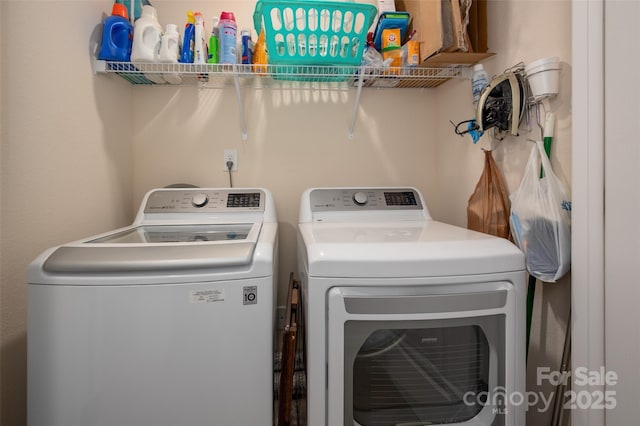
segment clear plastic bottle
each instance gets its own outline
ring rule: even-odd
[[[237,26],[234,14],[230,12],[225,12],[223,11],[220,16],[219,25],[219,63],[224,64],[233,64],[237,63]]]
[[[476,64],[473,68],[473,74],[471,79],[472,87],[473,101],[474,107],[477,106],[481,94],[484,89],[489,83],[489,77],[487,73],[484,69],[482,64]]]

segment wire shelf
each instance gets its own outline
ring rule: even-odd
[[[136,85],[171,86],[184,85],[197,86],[205,88],[217,88],[230,87],[237,83],[252,88],[269,88],[274,87],[332,89],[347,89],[355,86],[383,88],[433,88],[453,78],[463,78],[464,65],[446,65],[439,67],[410,67],[379,69],[370,67],[356,66],[270,65],[179,64],[137,63],[97,61],[96,72],[116,75]]]
[[[215,88],[234,87],[239,105],[241,133],[242,140],[247,140],[248,130],[242,98],[242,90],[246,88],[251,89],[274,88],[282,90],[356,90],[355,102],[349,127],[349,138],[353,139],[362,87],[389,88],[434,88],[453,78],[469,78],[468,64],[440,64],[436,67],[404,67],[381,69],[362,66],[292,65],[194,64],[179,64],[114,62],[94,60],[94,73],[118,76],[132,84],[159,87],[197,86],[203,88]]]

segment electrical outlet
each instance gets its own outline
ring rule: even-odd
[[[283,329],[284,327],[285,318],[286,308],[285,306],[278,306],[276,312],[277,328],[279,329]]]
[[[238,161],[237,150],[235,149],[225,149],[224,151],[223,162],[223,169],[224,171],[228,171],[227,161],[231,161],[233,162],[232,171],[237,171],[238,169]]]

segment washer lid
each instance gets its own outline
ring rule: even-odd
[[[246,265],[251,263],[262,222],[254,223],[222,224],[180,224],[132,226],[57,248],[43,264],[43,269],[48,272],[86,273],[163,271]]]
[[[504,239],[435,221],[427,221],[340,223],[303,223],[298,226],[306,251],[306,259],[309,276],[324,277],[382,278],[449,276],[521,271],[525,268],[524,255],[514,244]]]
[[[87,241],[85,244],[138,244],[161,243],[179,243],[213,241],[239,241],[247,239],[252,226],[252,223],[243,223],[239,224],[194,224],[158,225],[143,225],[130,228],[104,236]]]

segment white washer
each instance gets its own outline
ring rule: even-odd
[[[273,347],[277,254],[277,223],[274,203],[270,192],[264,189],[222,189],[179,188],[154,190],[146,194],[135,220],[131,226],[47,250],[30,265],[28,272],[28,425],[33,426],[138,426],[267,425],[272,423],[273,399]]]
[[[523,426],[525,421],[526,402],[518,399],[525,396],[525,307],[526,297],[524,256],[518,248],[506,240],[432,220],[421,195],[415,188],[316,188],[305,191],[301,200],[298,240],[298,267],[301,281],[306,333],[307,405],[309,426],[362,425],[430,425]]]

